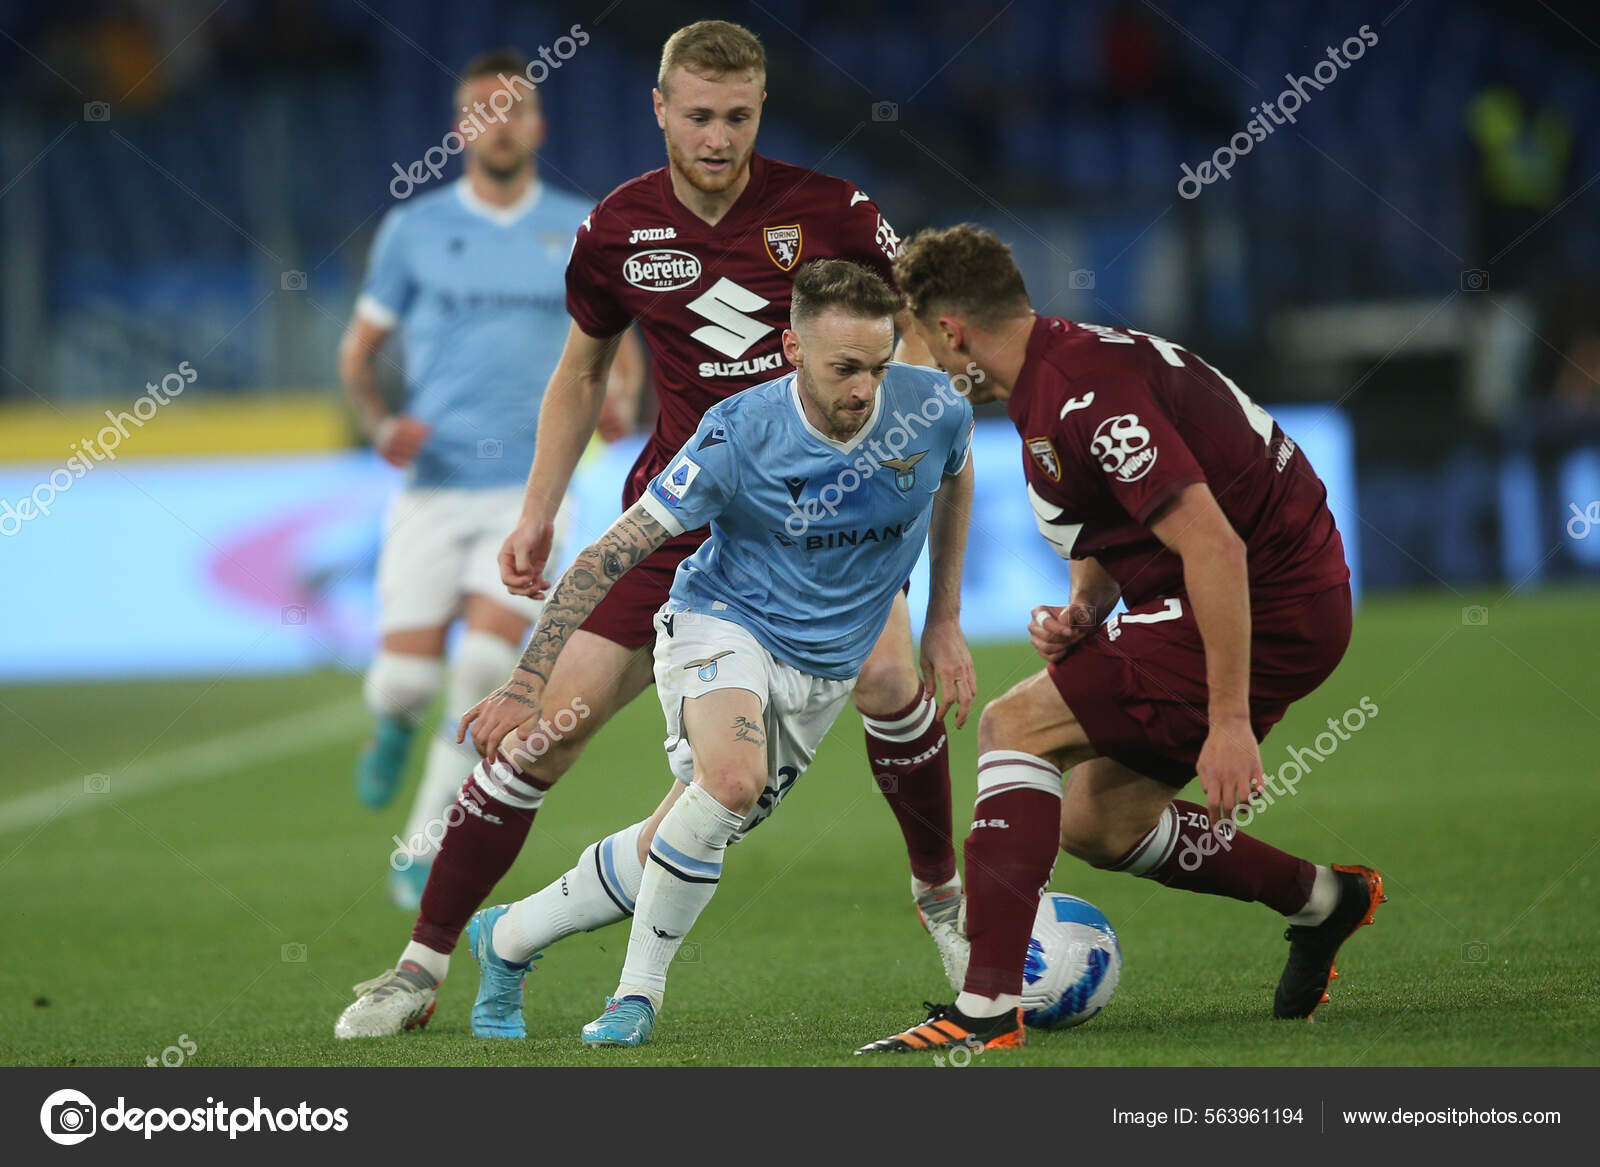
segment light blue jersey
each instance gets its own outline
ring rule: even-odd
[[[516,205],[496,208],[475,196],[465,178],[441,189],[418,196],[388,212],[377,234],[356,313],[379,327],[400,328],[405,350],[406,411],[434,429],[411,467],[409,481],[415,486],[494,487],[520,485],[527,477],[534,452],[536,421],[546,383],[562,350],[570,324],[565,305],[565,266],[575,233],[591,205],[576,196],[536,182]]]
[[[893,599],[910,575],[928,533],[934,495],[944,476],[958,473],[966,463],[972,427],[972,407],[937,369],[891,362],[868,420],[850,442],[836,442],[815,429],[804,415],[794,373],[742,392],[708,409],[695,435],[649,486],[640,501],[673,534],[711,524],[710,539],[678,569],[666,608],[721,616],[746,628],[775,658],[813,676],[841,679],[855,676],[885,626]]]

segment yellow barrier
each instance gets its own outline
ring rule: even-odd
[[[312,451],[350,447],[356,437],[342,400],[333,394],[295,393],[223,399],[174,397],[140,424],[127,402],[84,405],[11,404],[0,407],[0,461],[59,461],[74,454],[73,443],[96,442],[98,434],[109,425],[116,432],[118,414],[122,415],[115,453],[118,460],[129,458]]]

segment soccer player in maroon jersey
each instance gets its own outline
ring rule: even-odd
[[[541,408],[538,443],[521,519],[500,550],[502,579],[513,594],[544,597],[556,510],[600,415],[611,362],[629,322],[637,320],[652,355],[661,408],[656,427],[623,488],[625,510],[695,431],[709,405],[783,373],[782,339],[796,266],[823,256],[855,260],[889,279],[899,240],[871,198],[843,180],[763,157],[753,151],[765,92],[765,53],[757,37],[738,25],[704,20],[677,31],[664,47],[653,103],[670,164],[621,185],[598,205],[578,231],[567,272],[568,307],[573,323]],[[424,889],[419,919],[395,969],[366,983],[335,1029],[342,1036],[388,1035],[426,1022],[461,930],[518,855],[546,791],[574,764],[597,729],[652,683],[653,616],[666,599],[677,568],[707,537],[703,529],[675,537],[621,579],[573,637],[543,692],[543,711],[580,710],[555,732],[532,718],[527,686],[514,673],[471,726],[474,743],[487,760],[466,782]],[[915,904],[954,982],[965,949],[960,930],[964,906],[952,842],[945,711],[955,702],[964,710],[977,689],[971,657],[958,628],[928,626],[922,639],[920,673],[904,597],[900,597],[853,693],[865,724],[869,763],[906,839]],[[563,884],[579,898],[609,894],[587,851]],[[646,824],[624,836],[643,864],[647,839],[683,788],[677,786]],[[928,363],[905,312],[899,314],[897,359]]]
[[[1291,439],[1227,377],[1177,344],[1137,331],[1036,316],[1009,250],[989,231],[965,225],[915,235],[896,258],[894,273],[930,352],[944,366],[976,364],[974,399],[1004,401],[1022,439],[1028,493],[1041,534],[1072,564],[1069,603],[1036,609],[1030,638],[1048,666],[985,707],[980,718],[978,792],[972,828],[965,842],[970,958],[961,995],[920,1025],[857,1052],[899,1052],[966,1041],[1001,1049],[1024,1044],[1019,1000],[1031,927],[1059,847],[1095,866],[1150,878],[1171,887],[1262,903],[1287,918],[1290,952],[1274,999],[1274,1016],[1306,1019],[1325,998],[1337,950],[1383,899],[1380,874],[1364,866],[1316,866],[1235,829],[1231,816],[1264,787],[1258,743],[1294,701],[1314,691],[1342,659],[1352,629],[1349,573],[1324,486]],[[1176,797],[1196,774],[1205,793],[1206,807]],[[1105,620],[1120,598],[1127,611]]]

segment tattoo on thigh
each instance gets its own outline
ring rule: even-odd
[[[748,742],[759,747],[764,747],[766,743],[762,725],[743,716],[738,716],[733,723],[733,727],[735,740]]]

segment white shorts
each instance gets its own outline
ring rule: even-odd
[[[520,516],[524,491],[519,487],[487,489],[409,488],[398,493],[390,506],[377,572],[380,630],[385,633],[412,628],[432,628],[450,623],[460,615],[465,595],[482,595],[531,622],[538,616],[544,602],[508,593],[500,579],[498,551]],[[545,574],[562,564],[570,508],[564,500],[555,522],[556,536]]]
[[[661,610],[655,616],[654,670],[668,735],[664,744],[673,776],[684,785],[693,784],[694,768],[691,747],[682,730],[683,701],[721,689],[736,688],[752,691],[761,701],[768,742],[768,781],[758,803],[734,837],[735,842],[769,816],[808,767],[855,686],[856,678],[841,680],[815,677],[775,659],[748,631],[734,622],[701,613]]]

